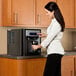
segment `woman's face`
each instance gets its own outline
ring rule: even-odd
[[[46,9],[45,8],[46,14],[47,15],[52,19],[53,17],[54,19],[54,11],[51,12]]]

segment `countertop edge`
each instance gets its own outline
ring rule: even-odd
[[[4,55],[0,55],[0,58],[4,58],[15,59],[32,59],[41,58],[45,58],[48,57],[43,55],[39,56],[18,56],[6,55],[2,54]]]
[[[43,58],[47,58],[47,55],[34,56],[16,56],[4,54],[0,54],[0,58],[4,58],[13,59],[30,59]],[[75,57],[76,53],[76,52],[67,52],[63,55],[66,56],[74,55]]]

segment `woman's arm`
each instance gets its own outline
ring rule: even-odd
[[[45,40],[43,41],[42,42],[40,45],[32,45],[32,48],[35,50],[39,48],[43,48],[41,47],[46,48],[49,44],[54,38],[61,30],[61,29],[60,25],[54,25],[50,30]]]
[[[38,37],[46,37],[48,35],[44,33],[36,33],[40,36]]]

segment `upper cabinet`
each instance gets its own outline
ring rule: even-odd
[[[74,26],[76,23],[75,19],[76,20],[75,12],[76,12],[75,8],[76,10],[76,1],[74,0],[29,0],[31,1],[27,0],[2,0],[2,26],[22,26],[29,27],[27,26],[32,27],[48,27],[50,23],[50,18],[46,15],[46,11],[45,11],[44,7],[49,1],[53,1],[57,2],[57,3],[59,6],[62,13],[64,17],[66,28],[72,28],[76,27]]]
[[[11,25],[15,26],[13,25],[17,26],[21,25],[19,26],[23,25],[27,26],[28,25],[34,25],[35,23],[35,5],[34,7],[35,3],[34,2],[36,1],[32,0],[28,1],[30,0],[3,0],[3,11],[2,9],[3,13],[3,17],[1,18],[3,18],[3,22],[2,22],[4,26],[13,26]]]
[[[75,13],[74,8],[74,0],[57,0],[57,2],[61,10],[64,17],[66,28],[74,28],[74,11]]]
[[[11,2],[12,6],[12,24],[17,24],[22,25],[26,24],[24,25],[30,25],[35,23],[35,15],[34,4],[34,0],[29,0],[31,1],[27,0],[12,0],[12,4]]]
[[[28,27],[26,26],[33,27],[35,26],[36,27],[46,27],[50,24],[50,20],[48,16],[47,17],[46,13],[44,9],[44,6],[50,1],[57,1],[55,0],[29,0],[31,1],[27,0],[3,0],[2,3],[3,7],[1,8],[3,8],[2,13],[2,25],[5,26],[23,26]]]
[[[75,1],[75,29],[76,27],[76,0]]]
[[[46,14],[46,12],[44,6],[50,1],[57,1],[55,0],[36,0],[36,26],[43,27],[47,27],[50,23],[50,19]]]
[[[2,0],[2,26],[7,26],[11,24],[11,0]]]
[[[0,27],[2,23],[2,18],[1,20],[2,14],[2,0],[0,0]]]

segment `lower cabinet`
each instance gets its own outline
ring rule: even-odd
[[[8,75],[7,69],[8,71],[8,65],[7,67],[8,61],[6,59],[2,58],[0,58],[0,76],[4,76]]]
[[[75,56],[64,56],[62,59],[62,67],[61,72],[62,70],[62,75],[60,76],[76,76],[75,73]]]
[[[18,68],[17,67],[18,70],[18,75],[16,76],[43,76],[43,73],[46,61],[46,58],[38,58],[34,59],[30,59],[18,60],[18,66],[17,64]]]
[[[43,76],[43,73],[46,61],[46,58],[42,58],[28,59],[20,59],[22,60],[18,59],[12,59],[4,58],[0,58],[0,76]]]
[[[0,59],[0,76],[18,76],[18,72],[17,72],[18,70],[17,65],[18,67],[17,62],[17,61],[13,59],[1,58]]]
[[[43,76],[44,69],[46,61],[46,59],[32,59],[28,60],[27,68],[28,66],[27,71],[28,71],[27,76]]]
[[[75,66],[75,76],[76,76],[76,55],[75,58],[75,64],[74,62]]]
[[[5,58],[0,58],[0,76],[43,76],[44,69],[46,61],[46,58],[41,58],[27,59],[13,59],[9,58],[11,59]],[[61,68],[62,75],[60,76],[76,76],[76,56],[75,56],[69,55],[71,56],[64,56],[62,59],[62,64],[61,62],[62,67],[61,65],[62,70]]]

